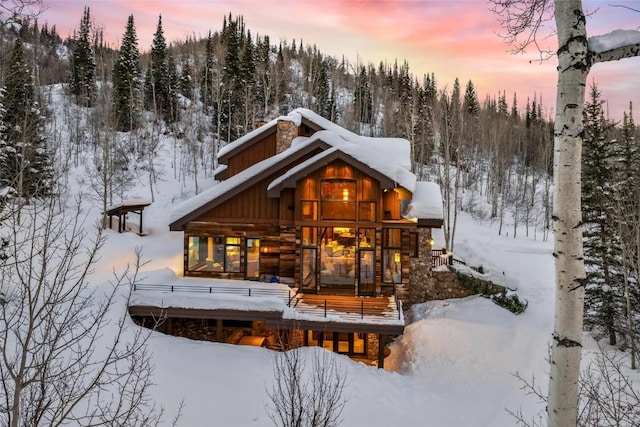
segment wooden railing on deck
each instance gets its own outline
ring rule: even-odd
[[[172,292],[189,292],[198,293],[221,294],[228,294],[251,297],[276,297],[285,301],[288,306],[292,306],[290,305],[296,294],[290,290],[280,289],[251,288],[239,287],[202,286],[182,285],[172,285],[154,284],[136,283],[134,286],[134,291],[147,291]]]
[[[434,268],[439,266],[448,265],[463,265],[467,266],[466,262],[455,257],[452,252],[448,252],[444,249],[432,249],[432,267]],[[482,266],[477,267],[475,266],[469,266],[469,268],[478,272],[483,273],[483,269]]]

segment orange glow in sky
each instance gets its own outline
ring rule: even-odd
[[[495,97],[504,91],[510,105],[516,92],[519,108],[523,111],[527,98],[541,97],[546,114],[553,115],[557,75],[555,57],[541,63],[535,47],[525,54],[514,56],[508,52],[509,48],[497,34],[500,30],[498,20],[485,0],[193,0],[44,0],[48,9],[40,19],[56,26],[58,32],[64,39],[78,29],[84,6],[89,6],[93,23],[103,28],[105,39],[116,48],[119,44],[129,15],[134,15],[140,50],[148,50],[161,13],[167,42],[192,36],[205,38],[209,31],[220,31],[225,14],[242,15],[252,34],[268,35],[272,45],[284,39],[289,43],[302,40],[304,45],[315,44],[321,52],[340,58],[344,55],[351,63],[388,63],[408,61],[412,73],[421,80],[424,73],[434,73],[440,89],[451,88],[457,76],[463,88],[468,80],[473,81],[481,101],[487,96]],[[631,101],[638,107],[640,103],[640,58],[594,65],[588,81],[595,80],[608,104],[610,116],[619,120]],[[599,0],[582,2],[586,13],[595,12],[587,21],[589,35],[603,34],[614,29],[640,29],[640,14],[620,5],[640,10],[640,0],[621,0],[613,2]],[[554,49],[555,37],[540,41],[542,46]]]

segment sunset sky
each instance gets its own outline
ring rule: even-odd
[[[78,28],[84,6],[89,6],[93,22],[104,29],[104,37],[115,47],[119,45],[128,15],[133,13],[141,50],[148,50],[161,13],[167,41],[184,39],[188,36],[205,37],[208,31],[220,31],[224,14],[242,15],[251,34],[269,35],[272,45],[284,40],[315,44],[320,51],[339,58],[343,55],[352,62],[375,63],[407,60],[413,74],[420,77],[425,73],[434,73],[440,89],[451,86],[457,76],[463,86],[472,79],[482,101],[486,95],[494,96],[505,90],[510,104],[515,91],[522,110],[528,97],[541,96],[547,114],[554,114],[556,80],[556,58],[539,63],[539,54],[532,47],[527,54],[514,56],[508,52],[509,48],[496,33],[500,32],[498,20],[485,0],[279,0],[44,0],[48,8],[39,20],[55,26],[63,39]],[[636,109],[635,120],[640,124],[640,58],[595,65],[589,77],[595,80],[608,103],[611,118],[619,119],[632,100]],[[615,29],[640,29],[640,13],[619,6],[624,5],[640,11],[640,0],[583,1],[585,12],[596,12],[587,21],[589,36],[601,34]],[[555,36],[541,41],[543,47],[554,48]]]

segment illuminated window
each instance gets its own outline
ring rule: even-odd
[[[240,251],[241,237],[209,236],[189,236],[188,240],[187,257],[187,271],[212,272],[240,272]]]
[[[301,201],[301,212],[303,220],[318,220],[317,213],[317,201]]]
[[[383,257],[382,261],[383,283],[401,283],[402,260],[401,253],[401,241],[402,231],[399,229],[383,229],[383,249],[382,253]]]
[[[323,180],[321,184],[321,195],[322,199],[321,212],[323,219],[346,220],[356,220],[356,182],[353,180],[337,179],[332,179],[328,180]]]

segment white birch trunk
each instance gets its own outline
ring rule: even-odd
[[[554,248],[556,279],[556,300],[548,402],[548,427],[576,426],[578,409],[578,386],[581,356],[585,273],[584,269],[581,215],[581,157],[583,122],[583,109],[586,81],[590,68],[594,63],[617,60],[640,55],[640,44],[618,47],[609,51],[597,53],[589,51],[584,14],[580,0],[555,0],[555,14],[558,42],[558,81],[554,138],[554,186],[553,209]]]
[[[584,285],[585,278],[581,220],[581,159],[584,94],[589,67],[587,60],[588,49],[585,22],[580,0],[555,0],[555,14],[558,42],[558,79],[554,141],[554,173],[553,220],[556,285],[556,300],[550,374],[548,409],[548,427],[575,426],[577,421],[578,385],[582,344]]]

